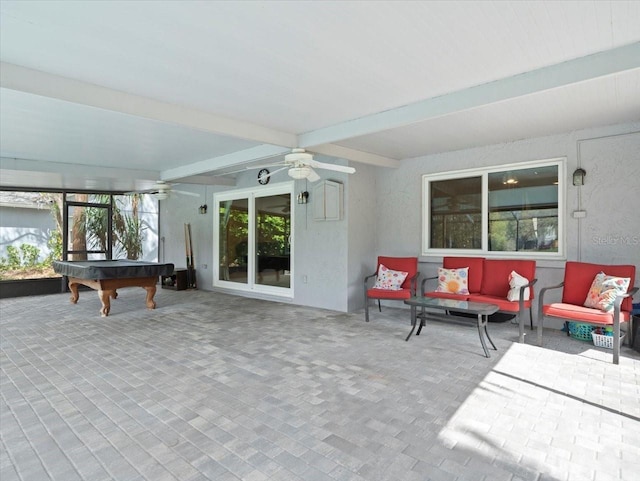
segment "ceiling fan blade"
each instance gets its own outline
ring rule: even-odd
[[[312,160],[306,163],[312,167],[335,171],[352,174],[356,172],[355,168],[351,167],[325,163]]]
[[[285,165],[283,162],[278,162],[280,163],[255,165],[247,166],[226,172],[220,174],[220,176],[224,176],[242,172],[246,172],[252,170],[257,170],[265,168],[278,167]]]
[[[269,173],[261,177],[265,179],[270,177],[277,173],[289,168],[289,166],[285,166],[270,172]]]
[[[315,182],[319,180],[320,180],[321,177],[312,169],[311,168],[309,175],[307,176],[307,180],[309,180],[311,182]]]

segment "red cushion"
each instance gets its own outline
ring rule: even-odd
[[[519,302],[515,301],[509,301],[504,297],[500,297],[484,295],[471,295],[468,300],[471,302],[481,302],[499,305],[499,311],[516,312],[516,314],[519,310]],[[532,305],[530,300],[524,302],[524,306],[528,308]]]
[[[381,264],[392,270],[399,271],[408,272],[407,278],[406,278],[401,287],[404,289],[411,289],[411,280],[416,274],[418,270],[418,257],[392,257],[378,256],[378,265],[376,272]]]
[[[630,278],[629,289],[632,289],[635,283],[635,266],[631,265],[603,265],[571,261],[567,261],[565,265],[565,270],[562,302],[566,304],[573,304],[579,306],[583,305],[595,276],[600,272],[604,272],[606,275],[619,277]],[[622,301],[621,310],[630,312],[632,309],[632,298],[627,298]]]
[[[410,289],[393,290],[383,289],[376,289],[372,288],[367,290],[367,295],[369,298],[380,299],[407,299],[411,298],[411,293]]]
[[[589,323],[613,325],[613,311],[608,312],[604,312],[598,309],[589,308],[578,305],[566,303],[554,303],[543,306],[543,312],[545,316],[557,317],[565,319],[572,319],[578,322],[585,322]],[[627,322],[630,316],[629,312],[620,311],[620,322]]]
[[[513,270],[530,281],[535,278],[536,265],[536,261],[532,260],[508,259],[486,259],[485,262],[481,293],[482,294],[506,299],[508,293],[510,289],[509,282],[509,275]],[[533,288],[530,288],[530,299],[534,298]]]
[[[469,295],[457,294],[453,293],[443,292],[431,291],[433,292],[428,292],[423,295],[427,297],[449,299],[464,301],[468,300]]]
[[[476,293],[480,292],[483,278],[484,258],[482,257],[443,257],[443,268],[450,269],[454,269],[468,267],[468,288],[470,293]]]

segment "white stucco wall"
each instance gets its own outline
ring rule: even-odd
[[[585,140],[580,142],[580,156],[582,168],[586,170],[585,184],[581,189],[581,206],[587,213],[587,218],[577,220],[576,258],[591,262],[598,262],[614,264],[635,264],[640,273],[640,133]]]
[[[421,176],[425,174],[516,163],[536,160],[565,157],[569,177],[579,163],[587,172],[585,185],[580,188],[574,187],[568,178],[566,189],[567,259],[603,263],[631,263],[640,271],[640,216],[637,211],[640,201],[640,122],[578,131],[542,138],[536,138],[405,160],[400,168],[393,169],[354,164],[358,172],[352,176],[319,170],[323,178],[342,182],[345,187],[345,218],[340,222],[319,222],[312,219],[312,196],[306,206],[295,206],[295,253],[294,276],[295,296],[291,303],[344,311],[354,311],[363,308],[362,282],[365,274],[374,269],[377,255],[419,256],[422,237]],[[161,203],[160,236],[164,238],[164,257],[161,249],[160,259],[184,267],[184,222],[191,222],[200,289],[212,290],[212,219],[213,193],[231,188],[199,185],[181,185],[180,189],[200,193],[200,198],[175,196]],[[538,261],[538,289],[562,281],[564,261]],[[420,270],[423,276],[435,275],[441,258],[421,258]],[[239,176],[237,188],[257,187],[256,172],[250,171]],[[285,171],[273,176],[271,184],[290,180]],[[297,180],[295,191],[312,190],[312,185]],[[586,219],[575,219],[570,215],[577,209],[586,210]],[[205,203],[211,208],[206,216],[198,214],[198,206]]]
[[[348,268],[349,272],[347,289],[348,301],[348,312],[353,311],[363,307],[363,280],[365,276],[375,272],[378,250],[376,246],[377,238],[377,230],[379,225],[377,209],[377,168],[369,165],[356,164],[356,173],[349,178],[349,190],[345,200],[345,209],[348,220]]]
[[[182,184],[174,188],[183,191],[195,193],[200,197],[185,196],[173,193],[169,199],[159,201],[159,262],[174,263],[176,268],[186,268],[185,230],[184,225],[189,222],[191,226],[192,243],[198,287],[205,290],[212,290],[211,270],[213,229],[212,212],[212,199],[215,188],[210,186]],[[199,205],[207,204],[210,208],[205,215],[199,213]]]
[[[379,172],[377,177],[379,222],[377,247],[382,253],[404,254],[410,252],[417,256],[420,252],[422,220],[421,197],[421,175],[428,174],[562,157],[566,157],[567,184],[566,189],[566,259],[586,262],[634,264],[640,273],[640,215],[637,210],[640,203],[640,123],[583,130],[554,136],[532,139],[422,157],[405,161],[400,168],[391,172]],[[564,261],[539,261],[537,268],[537,292],[542,287],[562,282]],[[435,275],[442,258],[421,258],[420,269],[423,277]],[[571,174],[580,164],[587,174],[584,187],[576,187],[571,184]],[[576,219],[571,216],[574,210],[586,210],[586,218]],[[560,290],[548,299],[558,301]]]
[[[313,221],[312,208],[315,200],[312,190],[314,184],[303,181],[295,181],[295,193],[305,190],[310,192],[309,204],[303,205],[293,204],[295,256],[293,269],[294,299],[278,299],[296,304],[347,312],[349,296],[345,287],[348,281],[348,215],[339,221]],[[160,238],[164,238],[164,257],[161,248],[160,261],[175,263],[177,267],[185,267],[184,223],[191,223],[193,246],[196,262],[198,288],[202,290],[213,290],[213,193],[237,189],[260,188],[257,182],[257,171],[251,170],[237,176],[237,182],[235,187],[194,185],[181,184],[177,189],[201,194],[199,198],[174,195],[169,199],[160,202]],[[323,180],[331,180],[343,183],[345,200],[349,196],[348,174],[318,170]],[[284,171],[272,176],[269,186],[283,182],[290,182],[291,178]],[[205,216],[198,213],[198,206],[205,203],[210,207]],[[278,297],[256,294],[256,296],[273,299]],[[317,160],[327,161],[318,155]]]

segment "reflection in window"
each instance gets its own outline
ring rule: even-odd
[[[287,194],[259,197],[255,199],[256,215],[255,223],[256,227],[256,238],[255,279],[258,284],[290,288],[290,247],[289,243],[290,231],[291,195]]]
[[[431,226],[429,247],[434,248],[467,249],[481,249],[481,194],[482,186],[481,177],[465,178],[430,182]]]
[[[488,174],[489,194],[489,251],[544,251],[558,252],[558,166],[552,166],[517,170],[506,172],[496,172]]]
[[[423,193],[426,212],[423,254],[451,254],[453,250],[485,252],[522,252],[555,253],[562,252],[560,244],[560,211],[559,180],[561,160],[530,163],[510,170],[498,169],[486,169],[460,178],[460,174],[423,176]]]
[[[246,284],[248,280],[248,252],[249,248],[248,239],[249,234],[248,209],[248,198],[220,202],[219,231],[219,258],[220,268],[219,272],[220,280],[242,283]]]

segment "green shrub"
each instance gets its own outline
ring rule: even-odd
[[[7,248],[7,252],[6,265],[8,269],[18,269],[21,265],[20,251],[13,245],[9,245]]]
[[[32,245],[28,244],[21,244],[20,248],[22,255],[22,260],[21,265],[24,267],[34,267],[38,265],[38,259],[40,254],[40,250],[36,247]]]
[[[28,244],[21,244],[19,249],[12,245],[7,246],[7,257],[0,258],[0,270],[4,271],[15,270],[25,268],[36,267],[40,265],[38,261],[40,250],[35,246]]]
[[[50,251],[48,256],[44,263],[44,264],[51,267],[53,260],[62,260],[62,237],[59,231],[55,230],[56,231],[49,231],[49,237],[47,243]]]

